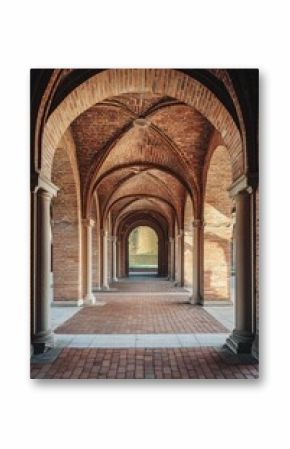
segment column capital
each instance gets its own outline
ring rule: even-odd
[[[196,228],[203,227],[205,224],[203,220],[201,219],[194,219],[192,222],[192,227]]]
[[[96,222],[92,219],[89,219],[85,218],[87,219],[82,219],[82,224],[87,227],[94,227],[95,223]]]
[[[114,243],[116,242],[116,236],[110,235],[108,235],[108,241]]]
[[[175,241],[174,237],[169,237],[169,241],[170,243],[174,243],[174,239]]]
[[[108,237],[108,231],[104,229],[101,229],[101,235],[104,237]]]
[[[35,176],[32,180],[32,191],[36,193],[40,190],[42,190],[48,194],[51,198],[57,195],[59,188],[48,179],[46,178],[42,175],[37,175],[39,176]]]
[[[253,173],[249,174],[244,174],[232,183],[233,184],[229,187],[228,191],[231,198],[235,197],[237,194],[242,193],[242,192],[251,194],[257,188],[258,184],[258,174],[256,173]]]
[[[232,224],[235,224],[236,222],[236,210],[234,210],[233,212],[232,210],[231,216],[232,220]]]
[[[180,229],[178,234],[177,235],[178,238],[180,238],[184,236],[184,229]]]

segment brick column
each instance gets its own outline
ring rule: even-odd
[[[118,278],[117,280],[117,238],[118,237],[114,236],[112,238],[112,246],[113,244],[112,251],[112,259],[113,257],[112,266],[113,272],[112,274],[113,282],[117,282]]]
[[[192,269],[193,267],[192,284],[192,295],[190,299],[190,304],[203,304],[202,285],[203,270],[202,255],[202,241],[203,237],[202,232],[203,234],[203,229],[204,223],[199,219],[197,219],[192,222],[193,242]]]
[[[38,184],[33,193],[33,214],[32,231],[33,229],[32,270],[34,266],[34,273],[32,285],[32,311],[31,315],[32,325],[32,342],[34,353],[41,353],[45,351],[46,347],[52,347],[54,343],[53,334],[51,327],[51,318],[50,314],[52,297],[51,296],[52,287],[51,272],[51,245],[52,241],[51,234],[51,220],[50,213],[52,197],[56,195],[58,189],[52,183],[39,179]]]
[[[104,290],[108,290],[109,289],[108,280],[108,235],[107,231],[103,230],[102,233],[102,237],[103,243],[102,241],[103,249],[103,288]]]
[[[85,287],[85,296],[84,300],[85,304],[95,304],[96,300],[93,294],[92,275],[92,230],[95,224],[95,222],[91,219],[85,219],[81,222],[83,223],[84,237],[84,247],[86,264]]]
[[[234,196],[236,204],[236,223],[235,227],[236,247],[236,261],[235,302],[234,306],[235,316],[235,327],[232,333],[226,342],[226,346],[236,353],[247,353],[251,352],[254,335],[254,318],[253,309],[254,305],[253,290],[253,262],[252,239],[253,230],[252,227],[251,206],[253,194],[253,189],[247,185],[246,187],[236,192]]]

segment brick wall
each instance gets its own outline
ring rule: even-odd
[[[230,298],[231,253],[230,245],[232,233],[231,218],[232,203],[227,190],[231,184],[232,177],[230,161],[227,149],[222,146],[218,146],[214,152],[210,162],[207,178],[206,187],[204,218],[205,223],[204,232],[204,300],[221,300]]]
[[[77,186],[74,175],[68,152],[73,151],[73,147],[62,148],[56,150],[53,165],[53,181],[59,188],[57,197],[53,199],[53,207],[52,211],[53,217],[53,226],[52,230],[53,236],[53,249],[52,253],[53,259],[54,291],[54,300],[76,300],[82,298],[81,283],[81,246],[80,213],[77,197]]]

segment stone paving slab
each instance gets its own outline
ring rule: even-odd
[[[226,327],[231,330],[234,326],[234,322],[233,305],[227,305],[217,306],[213,305],[211,306],[205,305],[204,307],[207,312],[220,322],[222,322],[225,326]]]
[[[62,306],[58,307],[53,307],[51,308],[52,328],[54,330],[65,321],[72,317],[73,316],[78,312],[82,309],[81,308],[77,306],[70,307],[66,306],[60,307]]]
[[[110,287],[120,292],[124,291],[127,292],[155,292],[153,293],[161,292],[166,293],[170,292],[174,293],[179,292],[186,294],[188,294],[188,290],[183,287],[178,287],[174,285],[174,282],[169,281],[165,278],[152,277],[148,276],[147,278],[138,276],[134,277],[134,278],[130,276],[129,278],[120,279],[119,281],[111,283]]]
[[[233,355],[228,351],[220,348],[202,347],[200,348],[188,348],[144,349],[140,348],[132,349],[126,349],[66,348],[62,350],[54,361],[49,363],[31,363],[31,379],[38,379],[235,379],[251,380],[259,378],[258,363],[252,356],[242,357]]]
[[[76,335],[55,335],[55,347],[68,347],[83,348],[87,347],[96,348],[166,348],[193,347],[222,346],[225,342],[229,334],[227,333],[221,333],[219,334],[129,334],[119,334],[111,335],[107,334],[97,335],[90,334]]]

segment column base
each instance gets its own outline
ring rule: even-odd
[[[114,282],[118,282],[118,278],[116,277],[115,277],[111,280]]]
[[[191,296],[189,299],[189,303],[193,305],[204,305],[204,299],[201,297]]]
[[[66,306],[71,307],[75,306],[79,307],[83,305],[84,302],[83,299],[79,299],[77,300],[61,300],[53,301],[51,304],[52,307],[61,307]]]
[[[252,347],[252,353],[253,357],[255,357],[258,361],[259,359],[259,334],[256,334],[254,340]]]
[[[91,293],[87,295],[84,300],[84,305],[91,305],[96,303],[96,299],[94,295]]]
[[[232,334],[227,338],[225,345],[225,347],[229,349],[236,354],[247,354],[252,352],[252,347],[254,339],[254,334],[249,332],[245,332],[237,330],[233,330]]]
[[[47,332],[38,334],[33,336],[32,339],[33,353],[36,354],[40,354],[45,352],[49,349],[53,348],[54,346],[54,334],[51,330]]]

